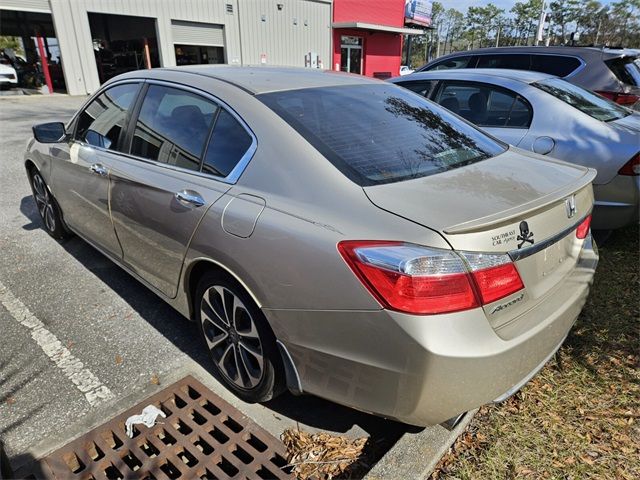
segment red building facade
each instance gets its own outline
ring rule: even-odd
[[[405,28],[404,0],[334,0],[332,69],[381,78],[387,78],[398,75],[401,63],[403,38],[403,34],[418,34],[423,32],[418,30]]]

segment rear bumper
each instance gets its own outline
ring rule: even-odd
[[[513,394],[541,368],[564,340],[585,303],[599,257],[589,237],[585,243],[577,268],[555,289],[549,292],[536,307],[522,314],[523,321],[530,323],[532,315],[536,319],[535,326],[515,338],[506,340],[497,335],[480,309],[464,312],[435,316],[414,316],[384,310],[374,311],[324,311],[264,310],[277,336],[290,352],[304,391],[361,410],[416,425],[430,425],[439,423],[460,413]]]
[[[592,224],[592,229],[607,230],[621,228],[629,225],[636,224],[640,221],[640,176],[628,176],[616,175],[612,181],[606,184],[600,185],[593,185],[595,200]]]

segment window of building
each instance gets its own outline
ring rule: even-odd
[[[176,65],[216,64],[222,64],[225,62],[224,55],[224,47],[189,45],[175,45]]]
[[[117,85],[108,89],[93,100],[80,114],[78,118],[75,139],[97,147],[113,150],[118,149],[118,143],[124,130],[128,108],[132,107],[139,89],[139,83]]]
[[[490,127],[528,128],[531,122],[532,112],[531,108],[525,100],[514,92],[503,88],[487,84],[468,82],[450,82],[444,81],[436,99],[437,103],[479,126]]]
[[[229,113],[225,110],[221,109],[215,124],[214,128],[205,156],[202,169],[203,172],[223,177],[227,177],[245,154],[252,144],[252,138],[241,124]]]
[[[200,161],[209,132],[218,108],[216,104],[196,94],[183,90],[157,85],[151,85],[146,93],[136,125],[131,150],[133,155],[196,171],[200,169]]]

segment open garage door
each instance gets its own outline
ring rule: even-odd
[[[91,33],[100,82],[103,83],[115,76],[129,71],[156,67],[160,66],[156,27],[156,19],[147,17],[94,13],[88,13]]]
[[[176,57],[176,63],[179,65],[202,64],[214,64],[225,63],[224,27],[222,25],[172,20],[172,34]]]
[[[11,66],[16,70],[17,78],[17,88],[36,90],[46,84],[54,91],[65,93],[66,89],[61,55],[54,27],[51,13],[5,9],[0,9],[0,35],[3,39],[4,48],[0,49],[0,62]]]

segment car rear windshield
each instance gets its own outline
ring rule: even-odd
[[[626,84],[636,86],[640,86],[640,58],[630,57],[620,57],[605,62],[609,68],[620,81]]]
[[[314,88],[262,94],[257,97],[288,123],[351,180],[363,186],[394,182],[430,175],[473,163],[499,154],[506,150],[504,146],[439,106],[411,92],[391,84],[363,85]]]
[[[594,93],[560,79],[553,78],[534,83],[532,85],[548,93],[590,116],[601,121],[607,122],[619,119],[627,116],[631,114],[630,110]]]

